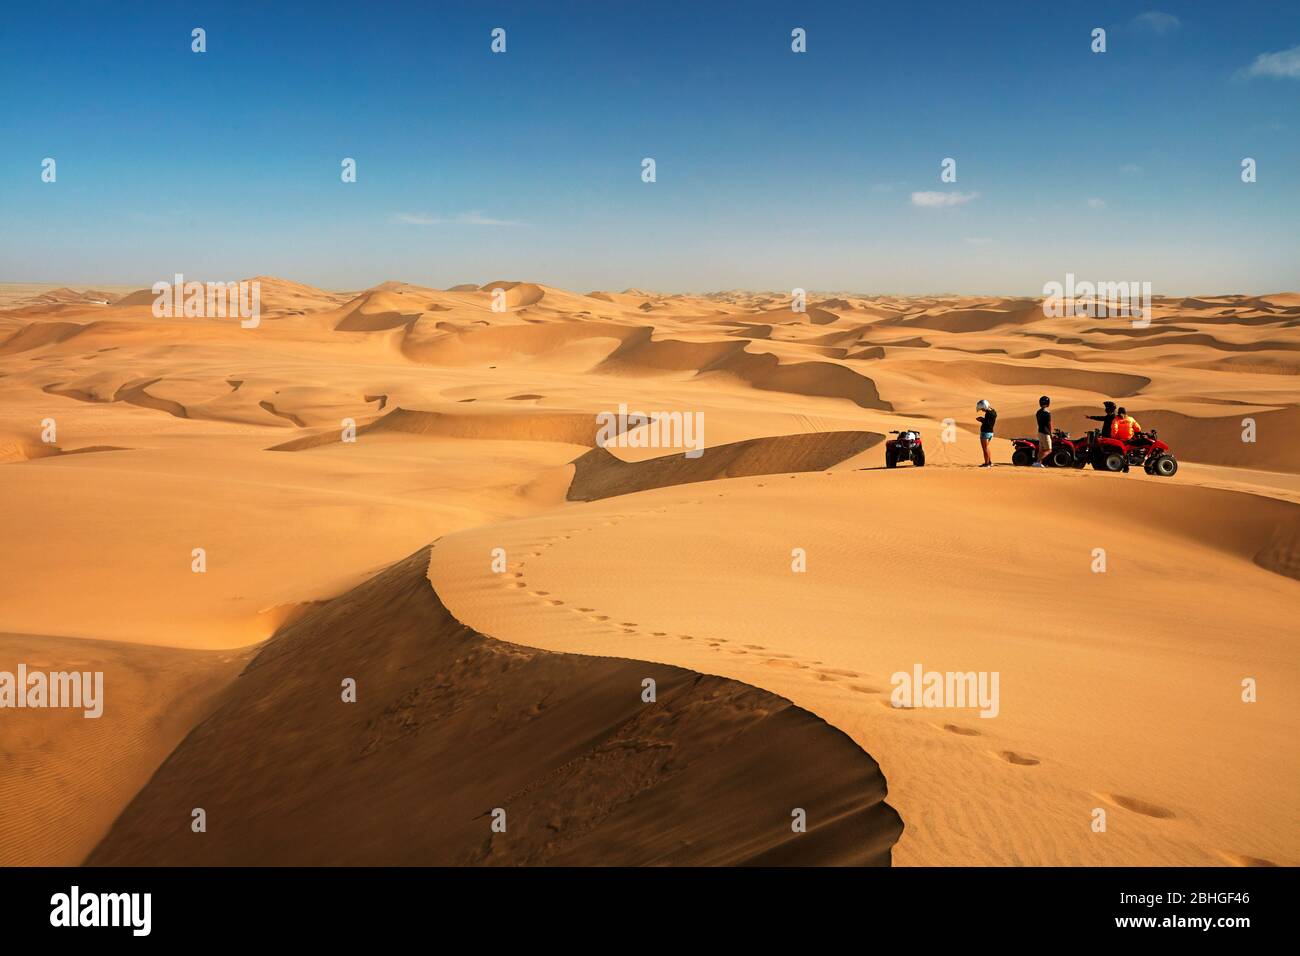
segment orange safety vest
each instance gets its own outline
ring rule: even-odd
[[[1136,432],[1140,430],[1140,426],[1132,416],[1126,416],[1121,418],[1117,417],[1114,422],[1112,428],[1112,437],[1125,441],[1133,437]]]

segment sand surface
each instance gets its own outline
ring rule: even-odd
[[[96,861],[400,862],[892,862],[896,864],[1300,864],[1300,656],[1290,624],[1300,595],[1299,294],[1157,299],[1149,329],[1115,318],[1047,318],[1032,299],[822,296],[798,314],[780,294],[671,295],[566,291],[523,281],[435,290],[393,281],[363,292],[328,291],[261,276],[263,319],[255,330],[228,319],[155,319],[148,290],[3,286],[0,302],[0,665],[102,663],[110,710],[100,722],[51,711],[2,712],[0,862],[72,862],[100,842]],[[469,715],[544,703],[521,670],[505,668],[499,685],[457,669],[456,641],[548,674],[591,713],[548,724],[521,774],[451,773],[444,810],[476,814],[437,843],[386,838],[381,817],[409,812],[424,764],[451,758],[456,742],[419,715],[453,699]],[[665,739],[690,757],[676,782],[620,792],[602,757],[557,783],[564,741],[619,740],[631,718],[609,688],[654,666],[678,696],[702,679],[749,716],[748,731],[723,719],[727,705],[687,706]],[[1073,434],[1111,397],[1168,441],[1184,466],[1174,478],[1010,468],[1010,438],[1028,432],[1040,393]],[[999,672],[1001,712],[890,707],[890,676],[921,663],[926,669]],[[318,807],[320,826],[342,813],[363,822],[348,852],[316,845],[306,824],[267,845],[267,825],[329,765],[358,771],[336,807]],[[704,414],[704,455],[663,447],[597,447],[595,415],[619,409]],[[349,666],[372,676],[344,734],[318,723]],[[401,614],[343,599],[326,627],[323,603],[375,583],[421,593]],[[927,468],[882,468],[888,430],[913,426],[926,438]],[[985,397],[1000,410],[995,469],[981,471],[973,403]],[[523,791],[516,842],[488,841],[480,813]],[[191,842],[188,810],[204,798],[228,828],[225,851]],[[364,748],[406,706],[420,730],[382,759]],[[790,843],[791,785],[830,808]],[[773,815],[744,833],[709,828],[720,806],[754,815],[761,804]],[[494,761],[527,746],[523,733],[492,739]],[[176,833],[141,825],[164,811],[176,814]],[[260,753],[263,769],[240,780],[231,768]],[[601,823],[581,834],[566,805]],[[507,312],[492,312],[490,289],[506,288]],[[455,790],[476,774],[492,784],[476,792]],[[1241,702],[1245,678],[1257,681],[1258,702]],[[724,728],[748,742],[713,747]],[[1095,548],[1106,549],[1107,572],[1092,571]],[[648,759],[645,779],[670,776]],[[541,839],[544,818],[564,836]]]

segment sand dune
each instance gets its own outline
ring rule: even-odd
[[[575,292],[507,279],[438,289],[395,280],[344,293],[259,275],[267,320],[254,330],[220,318],[154,319],[149,289],[0,285],[0,629],[6,661],[101,661],[111,682],[109,722],[7,722],[23,774],[0,770],[0,794],[27,820],[54,820],[63,834],[24,822],[0,831],[5,861],[79,860],[136,797],[94,855],[98,862],[795,862],[1014,865],[1299,863],[1294,751],[1300,659],[1290,635],[1300,561],[1300,459],[1295,452],[1300,295],[1156,298],[1148,329],[1121,318],[1051,318],[1032,300],[993,296],[869,296],[828,289],[795,314],[787,291]],[[1057,424],[1079,434],[1105,398],[1120,400],[1172,445],[1184,466],[1174,478],[1002,467],[979,471],[974,402],[987,398],[1000,412],[993,457],[1006,463],[1041,394],[1052,394]],[[1002,674],[1001,714],[889,706],[890,676],[915,665]],[[702,414],[706,444],[700,459],[657,447],[597,447],[598,416],[625,406],[651,414]],[[928,467],[885,471],[881,435],[906,426],[923,432]],[[507,805],[510,837],[492,836],[483,814]],[[643,676],[659,680],[658,712],[638,699]],[[209,834],[189,832],[189,807],[209,810]],[[359,704],[338,700],[343,676],[359,679]],[[809,833],[790,832],[791,807],[809,809]],[[1242,679],[1259,681],[1258,703],[1241,702]],[[1110,815],[1104,837],[1088,827],[1096,808]],[[1094,548],[1106,550],[1108,570],[1093,572]],[[497,547],[510,568],[491,572]]]
[[[238,671],[245,653],[196,652],[99,640],[81,640],[51,636],[0,634],[0,669],[12,670],[17,661],[54,670],[103,672],[105,701],[102,716],[89,720],[78,710],[6,710],[0,724],[0,805],[5,809],[0,827],[0,866],[77,866],[104,835],[115,818],[188,731],[207,714],[213,697]]]
[[[837,730],[770,694],[723,679],[636,661],[560,655],[496,641],[464,627],[447,613],[427,581],[428,550],[422,549],[365,584],[309,613],[274,637],[220,697],[211,716],[191,732],[123,813],[86,861],[91,865],[459,864],[885,864],[901,829],[875,762]],[[209,830],[197,835],[188,829],[191,806],[206,810]],[[343,678],[356,680],[357,704],[340,701]],[[791,811],[807,812],[808,833],[792,833]],[[495,807],[506,811],[504,834],[490,829]],[[656,681],[656,702],[642,702],[642,681]],[[322,744],[304,750],[303,738]]]
[[[1221,865],[1235,854],[1294,865],[1300,852],[1291,821],[1298,809],[1294,767],[1283,757],[1300,726],[1292,701],[1300,660],[1289,647],[1290,619],[1282,613],[1300,587],[1272,557],[1280,547],[1293,557],[1300,505],[1140,477],[1006,468],[989,473],[929,467],[915,471],[840,471],[662,488],[444,538],[434,546],[430,576],[451,612],[468,624],[554,651],[635,656],[741,680],[785,696],[844,730],[879,760],[906,828],[894,854],[898,863]],[[973,708],[897,710],[890,705],[891,674],[925,668],[999,671],[1003,704],[995,719],[981,719]],[[519,587],[505,586],[472,556],[498,546],[521,561]],[[1267,705],[1240,702],[1240,680],[1248,675],[1279,690]],[[1088,827],[1091,809],[1111,807],[1110,833],[1101,839]],[[1096,546],[1108,551],[1108,573],[1090,570]],[[791,551],[805,551],[808,570],[792,574]],[[762,593],[762,615],[736,613]],[[1188,600],[1212,592],[1232,599]],[[603,573],[589,574],[596,554]]]
[[[685,453],[635,462],[623,462],[603,448],[595,448],[574,461],[574,475],[567,494],[568,500],[589,501],[629,494],[653,488],[729,478],[823,470],[853,457],[879,443],[884,436],[869,432],[818,432],[814,433],[753,439],[711,447],[706,455],[690,459]]]

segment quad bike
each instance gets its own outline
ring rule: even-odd
[[[1115,472],[1127,471],[1131,465],[1141,465],[1147,474],[1163,477],[1172,477],[1178,471],[1178,462],[1170,452],[1167,443],[1159,439],[1156,431],[1138,432],[1126,441],[1111,437],[1102,437],[1099,431],[1089,431],[1078,452],[1081,462],[1091,463],[1094,469]]]
[[[925,465],[925,455],[921,437],[918,430],[893,430],[889,433],[898,437],[885,441],[885,462],[887,468],[894,468],[900,462],[911,461],[917,468]]]
[[[1056,428],[1053,432],[1052,450],[1044,458],[1045,464],[1056,467],[1082,467],[1086,460],[1078,458],[1077,449],[1077,440],[1071,439],[1067,432]],[[1031,466],[1037,459],[1038,448],[1039,444],[1037,438],[1018,438],[1013,440],[1012,464],[1020,466]]]

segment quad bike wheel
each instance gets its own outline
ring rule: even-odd
[[[916,467],[921,467],[925,465],[925,455],[923,450],[918,450],[915,454],[913,461]]]
[[[1161,477],[1171,477],[1177,473],[1178,467],[1178,462],[1172,455],[1162,454],[1156,458],[1151,467],[1151,473]]]
[[[1073,459],[1071,463],[1074,468],[1083,469],[1087,464],[1087,460],[1085,456],[1080,456]]]
[[[1073,455],[1069,449],[1063,447],[1053,449],[1048,456],[1048,463],[1054,466],[1063,468],[1068,467],[1073,464]]]
[[[895,468],[897,463],[893,451],[886,449],[885,462],[887,468]]]
[[[1027,448],[1019,448],[1013,453],[1012,460],[1012,465],[1023,466],[1028,466],[1032,464],[1034,457],[1032,453]]]
[[[1099,456],[1094,462],[1094,467],[1098,470],[1113,472],[1119,472],[1123,470],[1125,463],[1124,456],[1118,452],[1107,452]]]

